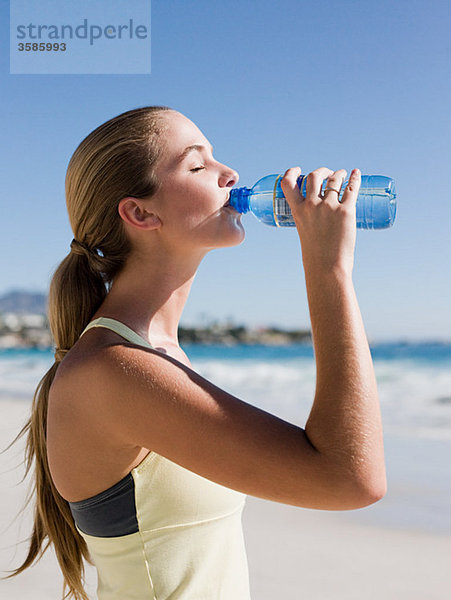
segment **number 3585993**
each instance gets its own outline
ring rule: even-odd
[[[35,51],[33,52],[40,51],[38,52],[47,51],[66,51],[66,43],[62,42],[63,43],[49,43],[51,42],[44,43],[18,43],[18,51]]]

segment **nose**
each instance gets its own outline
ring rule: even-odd
[[[219,179],[219,183],[220,187],[232,187],[239,181],[239,176],[237,172],[233,169],[222,164],[222,170]]]

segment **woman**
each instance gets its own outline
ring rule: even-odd
[[[354,169],[340,204],[337,196],[347,172],[320,168],[308,174],[306,197],[301,197],[296,181],[301,168],[287,169],[281,184],[294,216],[301,243],[317,367],[316,394],[305,430],[239,400],[196,374],[176,338],[179,321],[200,261],[210,249],[240,244],[245,236],[238,212],[227,205],[230,189],[239,180],[236,171],[214,160],[208,140],[188,118],[166,107],[146,107],[126,112],[100,126],[83,140],[69,162],[66,180],[67,207],[74,236],[69,253],[56,271],[50,288],[49,316],[56,347],[55,362],[37,389],[28,430],[27,469],[36,460],[37,511],[28,557],[14,575],[31,565],[47,538],[54,546],[71,598],[87,599],[82,584],[83,560],[91,557],[99,573],[98,599],[249,599],[248,578],[241,526],[241,512],[246,494],[303,507],[332,510],[355,509],[379,500],[386,491],[380,414],[372,362],[351,278],[355,239],[355,206],[361,174]],[[319,188],[326,177],[329,185],[323,196]]]

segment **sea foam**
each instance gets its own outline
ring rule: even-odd
[[[307,419],[315,394],[316,369],[312,350],[307,347],[293,347],[269,348],[240,346],[228,348],[191,346],[185,348],[195,370],[211,382],[237,397],[263,409],[302,426]],[[451,357],[448,351],[432,358],[427,352],[422,353],[416,348],[410,353],[395,351],[391,348],[382,352],[374,352],[374,364],[385,431],[396,434],[450,440],[451,436]],[[36,385],[52,363],[51,351],[0,351],[0,397],[28,401],[32,398]]]

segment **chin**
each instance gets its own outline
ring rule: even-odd
[[[209,248],[209,250],[238,246],[244,241],[245,237],[245,231],[243,227],[240,222],[240,225],[234,228],[233,232],[228,231],[227,235],[222,231],[216,238]]]
[[[223,247],[231,247],[239,245],[244,241],[245,237],[245,231],[243,226],[240,221],[237,221],[233,232],[230,236],[224,237],[224,242]]]

